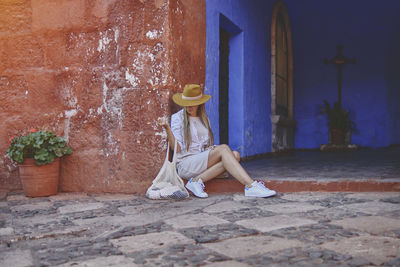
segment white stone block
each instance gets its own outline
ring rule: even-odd
[[[0,228],[0,236],[10,235],[14,234],[14,229],[10,227],[6,227],[4,228]]]
[[[400,206],[399,204],[395,204],[377,201],[370,201],[372,202],[368,202],[360,203],[350,204],[338,207],[338,208],[348,210],[354,212],[360,212],[368,214],[375,215],[387,212],[395,211],[396,210],[400,210]]]
[[[94,197],[94,199],[100,202],[109,201],[124,201],[136,199],[138,197],[131,194],[104,194],[102,195],[98,195]]]
[[[173,226],[176,230],[177,229],[196,227],[200,227],[210,225],[217,225],[219,224],[230,223],[227,221],[219,218],[208,214],[206,213],[200,213],[196,214],[188,214],[179,216],[165,220],[166,223]]]
[[[250,229],[254,229],[263,232],[268,232],[280,229],[292,227],[300,227],[300,226],[316,224],[318,222],[311,220],[292,216],[284,215],[278,215],[276,216],[266,217],[237,221],[236,224],[243,226]]]
[[[20,226],[20,227],[29,226],[33,226],[36,224],[47,224],[51,222],[58,222],[62,220],[62,218],[57,214],[49,214],[47,215],[37,215],[32,217],[22,218],[13,221],[13,225]]]
[[[288,203],[284,203],[269,205],[260,205],[259,208],[263,210],[274,212],[280,214],[285,213],[283,214],[289,213],[306,212],[320,209],[324,209],[325,207],[317,205],[312,205],[307,203],[299,202],[290,202]]]
[[[373,234],[377,234],[388,231],[395,230],[400,230],[400,220],[396,219],[379,216],[362,216],[364,217],[348,218],[340,220],[329,222],[332,224],[340,226],[346,229],[354,229],[364,231]]]
[[[111,240],[114,246],[124,253],[131,253],[144,250],[151,249],[163,249],[168,246],[172,245],[193,244],[195,243],[195,241],[186,237],[181,234],[175,232],[165,231],[167,232],[152,233],[141,235],[125,237],[120,238]]]
[[[154,205],[148,204],[143,204],[141,205],[129,206],[125,206],[118,208],[120,211],[126,214],[130,215],[137,214],[143,211],[151,209],[154,209]]]
[[[202,244],[202,246],[232,258],[237,258],[246,257],[258,254],[258,255],[263,254],[269,252],[277,251],[290,248],[304,246],[304,243],[297,240],[288,240],[286,239],[268,236],[250,236],[246,237],[240,237],[226,240],[214,243],[210,243]]]
[[[398,192],[358,192],[356,193],[351,193],[348,195],[346,196],[349,198],[353,198],[367,200],[377,200],[394,197],[399,197],[400,195],[400,193]]]
[[[86,219],[79,219],[73,220],[73,223],[78,225],[92,228],[102,226],[106,226],[111,228],[112,230],[114,227],[127,226],[136,226],[135,217],[128,215],[124,216],[108,216],[98,217]]]
[[[105,267],[118,267],[122,266],[127,267],[134,267],[139,266],[133,262],[133,258],[128,258],[124,256],[109,256],[107,257],[97,257],[97,258],[79,262],[75,262],[77,261],[66,263],[67,264],[57,265],[60,267],[96,267],[100,266]]]
[[[68,213],[81,212],[99,209],[104,208],[104,204],[102,203],[86,203],[84,204],[75,204],[64,206],[63,206],[58,209],[59,213],[64,214]]]
[[[317,201],[329,198],[330,197],[337,193],[319,192],[298,192],[294,193],[285,193],[279,196],[283,199],[289,200],[291,201],[302,202],[313,201]]]
[[[70,192],[66,193],[59,193],[56,195],[51,196],[48,198],[52,201],[58,201],[75,200],[89,198],[87,194],[88,193],[78,192]]]
[[[375,236],[371,236],[367,235],[363,236],[348,238],[326,243],[321,245],[322,248],[332,250],[339,253],[344,254],[350,255],[354,257],[361,257],[366,259],[376,265],[380,265],[386,262],[394,261],[400,254],[400,240],[392,238],[387,237]]]
[[[231,260],[229,261],[215,262],[204,265],[201,266],[205,267],[250,267],[250,265],[240,262]]]
[[[130,225],[135,226],[150,224],[155,222],[172,218],[176,218],[176,217],[192,211],[197,208],[190,205],[187,206],[183,205],[166,206],[154,207],[154,205],[148,204],[144,204],[146,205],[121,207],[120,210],[126,214],[130,215],[131,221]]]
[[[10,267],[10,266],[15,267],[29,267],[34,266],[33,258],[30,251],[29,250],[25,250],[17,249],[18,250],[8,251],[4,251],[0,253],[0,265]]]
[[[203,209],[204,212],[211,213],[215,213],[229,211],[234,211],[246,208],[250,208],[249,207],[239,202],[233,201],[222,201],[224,202],[217,203],[213,205],[211,205]]]

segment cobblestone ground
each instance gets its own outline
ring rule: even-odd
[[[30,266],[377,266],[400,266],[400,193],[288,193],[265,199],[246,198],[241,194],[213,195],[206,199],[191,198],[181,201],[151,201],[142,196],[122,195],[91,195],[72,193],[43,198],[27,198],[19,194],[9,195],[5,201],[0,202],[0,265],[9,267]]]

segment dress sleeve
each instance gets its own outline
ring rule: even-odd
[[[171,129],[174,136],[181,148],[181,152],[182,151],[186,149],[184,140],[183,127],[183,116],[182,112],[178,112],[178,113],[173,114],[171,118]]]

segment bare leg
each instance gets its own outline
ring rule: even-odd
[[[215,177],[216,178],[227,178],[229,177],[229,173],[225,170],[223,173]],[[240,153],[237,151],[233,151],[233,153],[237,161],[240,162],[241,156],[240,158]]]
[[[224,167],[222,162],[221,161],[217,163],[210,167],[205,171],[198,176],[193,179],[195,181],[199,181],[197,180],[202,179],[203,182],[206,182],[226,172],[226,170]],[[240,153],[236,151],[231,152],[233,153],[236,160],[238,163],[240,160]]]
[[[233,177],[246,186],[251,187],[253,181],[237,160],[232,150],[226,145],[219,145],[210,152],[208,160],[208,164],[209,168],[210,168],[220,162],[222,162],[223,168],[230,173]],[[218,171],[222,171],[219,168]]]
[[[225,171],[225,167],[224,169],[222,162],[218,162],[220,163],[215,164],[193,179],[194,181],[198,181],[200,178],[204,183],[212,179],[221,174]]]

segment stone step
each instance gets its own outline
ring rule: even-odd
[[[282,179],[267,179],[263,180],[267,187],[278,192],[297,192],[310,191],[333,192],[400,192],[400,178],[396,179],[301,179],[297,178],[291,179],[286,178]],[[243,192],[244,188],[238,181],[232,178],[221,178],[217,179],[214,179],[206,183],[206,191],[209,193],[226,193]]]

